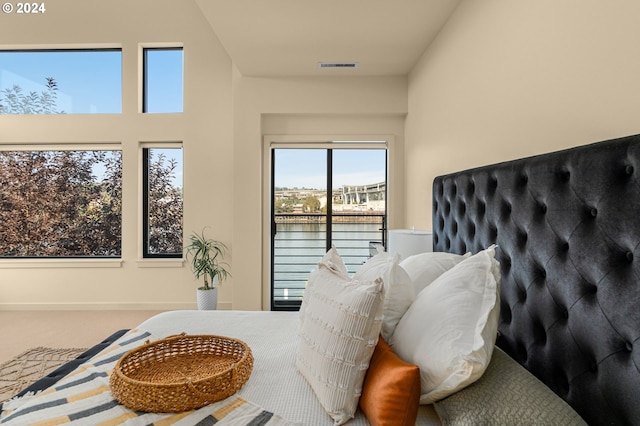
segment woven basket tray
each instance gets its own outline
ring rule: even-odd
[[[131,409],[149,412],[180,412],[195,409],[226,398],[237,392],[249,378],[253,367],[253,359],[250,348],[242,341],[226,337],[207,335],[182,335],[157,340],[127,352],[117,363],[110,377],[111,390],[115,398],[122,404]]]

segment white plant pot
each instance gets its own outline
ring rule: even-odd
[[[197,306],[199,310],[217,310],[218,291],[218,287],[206,290],[198,288],[197,291]]]

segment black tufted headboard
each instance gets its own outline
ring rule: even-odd
[[[433,228],[434,250],[459,253],[479,251],[494,243],[498,245],[497,256],[502,268],[501,315],[497,344],[569,403],[589,424],[640,424],[640,135],[636,135],[454,173],[436,178],[433,183]]]

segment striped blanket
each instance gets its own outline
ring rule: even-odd
[[[237,395],[196,410],[180,413],[148,413],[130,410],[117,402],[112,396],[109,384],[109,375],[116,363],[126,352],[139,346],[147,340],[157,340],[151,334],[143,330],[133,329],[104,350],[80,366],[73,372],[48,389],[33,396],[7,402],[0,421],[1,425],[14,426],[24,425],[35,426],[46,426],[64,424],[99,426],[121,425],[146,425],[169,426],[215,425],[287,426],[293,424],[272,413],[267,411]]]

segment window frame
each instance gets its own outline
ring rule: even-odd
[[[182,142],[165,142],[163,143],[141,143],[140,147],[141,167],[141,258],[144,260],[168,260],[183,259],[183,250],[179,253],[150,253],[148,249],[149,247],[149,181],[149,149],[180,149],[182,152],[182,165],[184,168],[184,150]],[[184,241],[184,194],[183,196],[183,243]],[[183,192],[184,190],[184,181],[183,183]]]
[[[141,108],[140,112],[144,114],[180,114],[184,112],[184,48],[182,44],[162,44],[158,45],[154,44],[145,44],[140,46],[140,61],[141,77],[140,86],[141,90],[140,95],[141,101],[140,108]],[[182,64],[183,68],[182,81],[182,111],[164,112],[151,112],[147,111],[148,107],[148,98],[147,94],[148,84],[147,63],[149,51],[171,51],[174,50],[178,50],[182,51]]]
[[[120,236],[120,251],[119,255],[89,255],[67,256],[0,256],[0,268],[62,267],[76,266],[81,267],[95,266],[104,267],[121,267],[124,244],[122,236],[123,225],[122,210],[121,211]],[[35,143],[22,143],[18,144],[0,144],[0,151],[6,152],[21,151],[25,152],[34,151],[116,151],[120,153],[121,161],[121,173],[124,172],[123,161],[123,146],[119,143],[66,143],[62,144],[56,143],[47,144]],[[123,191],[123,187],[119,190]]]
[[[107,45],[103,47],[70,47],[54,48],[50,47],[42,48],[19,48],[15,49],[7,48],[0,48],[0,53],[5,52],[25,53],[29,52],[40,53],[49,53],[62,52],[66,53],[77,52],[120,52],[120,69],[119,73],[120,81],[120,89],[119,93],[120,97],[120,108],[119,112],[99,112],[95,113],[89,112],[82,112],[78,113],[72,112],[66,112],[62,114],[49,113],[45,114],[15,114],[18,115],[65,115],[80,116],[107,115],[111,114],[116,115],[121,115],[123,112],[123,83],[123,48],[120,46]]]
[[[275,151],[281,149],[318,149],[326,151],[326,169],[327,203],[325,216],[327,221],[324,233],[327,237],[325,241],[325,250],[329,250],[332,245],[333,231],[332,227],[333,218],[341,215],[333,211],[331,194],[335,188],[333,188],[334,166],[334,152],[342,150],[377,150],[384,151],[385,159],[385,211],[381,225],[382,241],[385,242],[390,208],[388,203],[390,147],[393,143],[388,137],[378,139],[366,138],[350,140],[337,140],[322,142],[315,141],[309,142],[299,141],[304,138],[293,137],[295,142],[282,141],[292,137],[273,136],[264,138],[266,157],[268,164],[265,168],[269,173],[269,205],[267,214],[270,225],[268,238],[264,237],[269,241],[268,284],[268,300],[263,302],[272,311],[296,311],[300,309],[301,300],[279,301],[274,300],[275,273],[274,256],[276,250],[275,243],[275,219],[273,221],[275,201],[275,178],[276,168]]]

